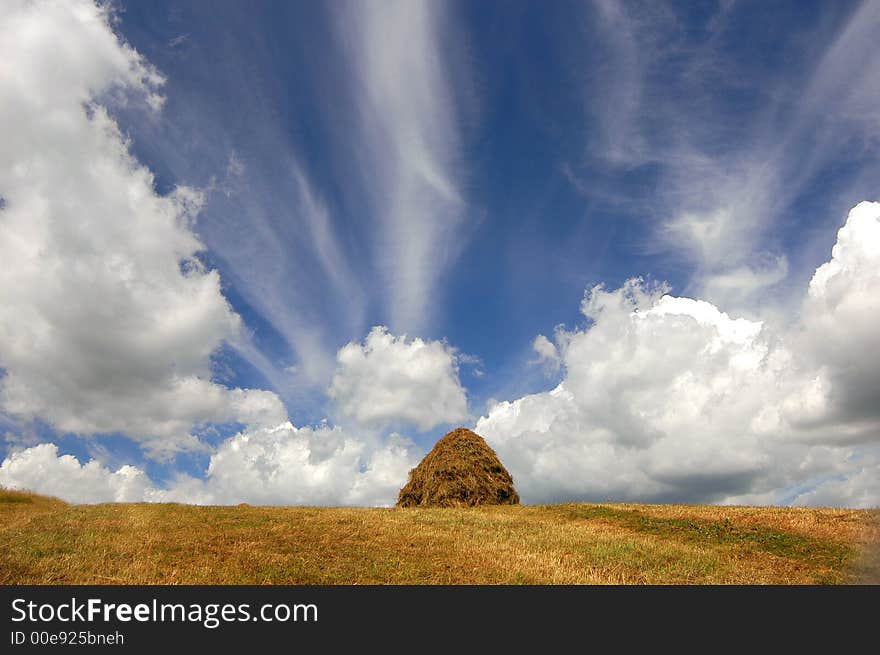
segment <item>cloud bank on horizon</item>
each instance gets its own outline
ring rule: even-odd
[[[583,330],[557,332],[556,339],[565,373],[561,383],[549,391],[495,404],[476,425],[515,474],[524,496],[537,499],[583,497],[670,502],[688,495],[714,502],[765,504],[779,502],[778,492],[817,475],[828,479],[787,499],[791,502],[875,506],[879,489],[876,454],[858,448],[860,444],[875,442],[880,425],[880,374],[872,355],[880,345],[880,334],[871,326],[873,313],[880,308],[880,202],[862,202],[850,211],[829,260],[816,270],[804,298],[799,320],[781,332],[760,321],[731,317],[707,301],[670,296],[664,286],[630,278],[622,288],[609,292],[600,285],[588,291],[580,309],[592,324]]]
[[[812,74],[784,67],[765,77],[730,43],[748,32],[749,14],[723,1],[710,16],[685,15],[659,4],[649,22],[623,2],[555,7],[538,24],[560,37],[541,79],[557,76],[557,105],[538,89],[533,60],[511,71],[491,57],[481,60],[474,30],[491,20],[528,22],[529,2],[489,19],[450,2],[333,3],[305,17],[277,16],[278,39],[304,22],[333,46],[317,69],[274,70],[249,77],[231,63],[223,80],[242,100],[235,112],[215,105],[201,48],[222,43],[233,63],[247,43],[254,67],[275,65],[247,40],[250,25],[155,43],[153,19],[82,0],[62,4],[15,1],[0,6],[0,428],[6,434],[0,482],[77,502],[162,501],[209,503],[388,505],[435,438],[458,423],[472,425],[500,455],[524,502],[619,501],[879,506],[880,482],[880,202],[873,202],[880,166],[880,87],[862,60],[880,61],[869,37],[880,24],[877,4],[855,3],[799,28],[824,47],[802,53]],[[582,113],[574,125],[563,121],[570,59],[585,62],[587,96],[569,99]],[[683,65],[692,105],[677,104],[654,86]],[[572,37],[568,11],[596,32],[595,54]],[[718,78],[731,69],[755,78],[754,88],[725,87]],[[547,201],[533,216],[510,201],[521,192]],[[726,121],[756,104],[744,135]],[[517,168],[532,151],[543,172]],[[543,48],[539,29],[521,48]],[[289,125],[308,124],[307,138]]]

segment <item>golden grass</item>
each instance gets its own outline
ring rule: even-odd
[[[171,504],[114,504],[74,506],[36,495],[0,490],[0,584],[667,584],[791,584],[877,582],[880,511],[662,505],[585,504],[394,509],[284,507],[200,507]]]

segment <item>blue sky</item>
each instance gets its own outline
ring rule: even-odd
[[[837,373],[835,354],[802,345],[831,339],[812,335],[808,288],[856,204],[877,199],[880,82],[872,70],[880,8],[876,2],[639,2],[118,2],[99,16],[108,49],[91,53],[88,39],[70,45],[92,103],[104,108],[137,165],[153,174],[152,194],[167,199],[182,187],[200,195],[182,230],[200,243],[168,255],[219,280],[212,307],[211,331],[191,376],[209,381],[204,391],[261,389],[280,401],[292,426],[312,426],[311,462],[324,430],[339,430],[364,448],[355,468],[362,473],[398,437],[408,441],[402,471],[456,423],[483,426],[490,444],[511,460],[534,500],[615,498],[728,501],[876,503],[876,485],[858,486],[876,473],[877,417],[845,413],[851,389],[868,378]],[[701,451],[702,429],[685,429],[692,441],[630,463],[631,486],[549,483],[544,478],[593,475],[599,442],[583,434],[612,434],[609,449],[626,448],[634,424],[600,420],[590,393],[605,385],[603,357],[615,349],[595,350],[610,309],[591,315],[582,300],[604,307],[623,302],[635,313],[654,309],[664,293],[709,302],[725,317],[708,319],[702,309],[674,309],[697,326],[728,336],[726,319],[761,322],[764,367],[772,344],[784,342],[800,378],[770,385],[788,390],[778,406],[807,395],[798,385],[827,376],[826,434],[856,431],[860,436],[843,444],[828,436],[793,437],[771,453],[755,435],[757,404],[719,430],[744,444],[722,472],[694,459],[701,472],[655,471],[663,457]],[[181,410],[169,428],[135,430],[117,415],[78,421],[76,399],[62,417],[51,394],[39,402],[5,400],[6,458],[49,442],[83,466],[91,459],[110,477],[126,464],[138,468],[152,491],[172,488],[182,476],[198,487],[211,477],[208,466],[254,425],[251,412]],[[541,405],[542,430],[492,413],[496,401],[547,400],[555,388],[572,393],[579,418],[571,425]],[[173,356],[166,372],[145,372],[116,358],[126,385],[175,385],[190,375]],[[406,364],[385,382],[374,380],[380,350],[404,358],[419,338],[435,359]],[[101,67],[124,56],[158,78],[120,81]],[[0,359],[12,389],[30,364],[10,346]],[[637,362],[646,349],[661,354],[677,336],[660,330],[626,356]],[[667,413],[652,405],[637,412],[652,434],[665,435]],[[78,19],[37,8],[26,19],[48,30]],[[657,393],[664,403],[686,376],[703,380],[695,371],[677,370]],[[328,502],[385,502],[386,488],[375,496],[318,496]],[[820,459],[815,448],[834,455],[800,479],[794,471]],[[16,179],[11,172],[0,192],[13,211]],[[380,412],[374,392],[386,382],[394,400]],[[115,397],[105,375],[88,402]],[[590,461],[566,473],[550,464],[580,457]],[[360,347],[366,359],[340,360],[346,343]],[[638,368],[622,395],[642,389],[645,372]],[[807,499],[829,479],[848,487]],[[386,326],[384,346],[367,342],[374,326]],[[842,341],[872,346],[869,329]],[[91,244],[110,257],[116,246],[104,240]],[[428,414],[397,405],[434,403]],[[575,392],[581,372],[590,379],[589,391]],[[62,137],[28,150],[61,148]],[[624,291],[633,277],[644,278],[637,292]],[[22,69],[36,50],[21,47]],[[284,503],[281,490],[262,499]],[[725,406],[730,389],[710,403]],[[145,235],[124,246],[138,251]],[[589,360],[575,358],[582,341]],[[718,391],[718,377],[700,387]],[[779,431],[809,429],[791,422]],[[98,129],[87,114],[83,129]]]
[[[138,157],[156,173],[160,191],[182,183],[203,187],[225,179],[230,156],[245,168],[234,194],[213,193],[196,229],[209,247],[206,259],[221,270],[231,301],[274,363],[297,363],[296,339],[251,305],[233,278],[243,274],[225,254],[240,247],[238,230],[248,231],[247,212],[269,223],[265,236],[246,236],[266,259],[284,259],[289,275],[270,283],[270,294],[318,332],[328,353],[379,324],[430,338],[443,338],[482,359],[487,375],[467,382],[477,400],[502,392],[510,382],[497,374],[520,365],[534,335],[580,321],[577,306],[585,288],[601,281],[615,287],[632,275],[652,275],[681,292],[693,284],[700,265],[657,238],[656,231],[677,201],[663,199],[678,146],[712,159],[708,169],[736,167],[746,141],[768,151],[778,145],[769,141],[793,119],[813,67],[858,7],[855,3],[775,3],[741,8],[711,2],[665,8],[614,7],[626,29],[609,32],[598,8],[587,3],[438,3],[434,18],[452,134],[458,145],[444,171],[456,184],[462,208],[432,216],[438,223],[458,222],[447,253],[430,251],[427,257],[440,260],[414,317],[400,317],[390,280],[400,263],[388,236],[377,234],[386,205],[376,198],[375,163],[387,157],[394,143],[363,144],[358,77],[343,40],[359,18],[342,3],[179,3],[123,4],[118,31],[166,75],[164,116],[156,122],[124,122]],[[860,153],[831,153],[781,207],[762,207],[769,219],[758,230],[769,253],[787,255],[801,284],[824,259],[844,213],[867,194],[870,184],[854,185],[846,167],[862,166]],[[299,206],[303,201],[292,166],[326,207],[328,227],[348,277],[338,289],[316,259],[314,244],[302,234]],[[803,129],[780,157],[787,161],[815,148],[813,130]],[[321,409],[288,407],[308,421],[322,418]]]

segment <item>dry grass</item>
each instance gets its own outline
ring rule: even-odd
[[[474,508],[388,509],[281,507],[198,507],[181,505],[116,504],[76,506],[25,493],[0,491],[0,584],[14,584],[618,584],[781,584],[877,582],[880,512],[826,509],[621,505],[486,506]]]

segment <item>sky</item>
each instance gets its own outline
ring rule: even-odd
[[[0,14],[0,483],[80,502],[169,501],[216,504],[392,505],[412,469],[442,434],[461,424],[476,430],[500,456],[525,503],[622,501],[880,507],[880,86],[880,2],[748,2],[502,1],[166,2],[6,0]]]

